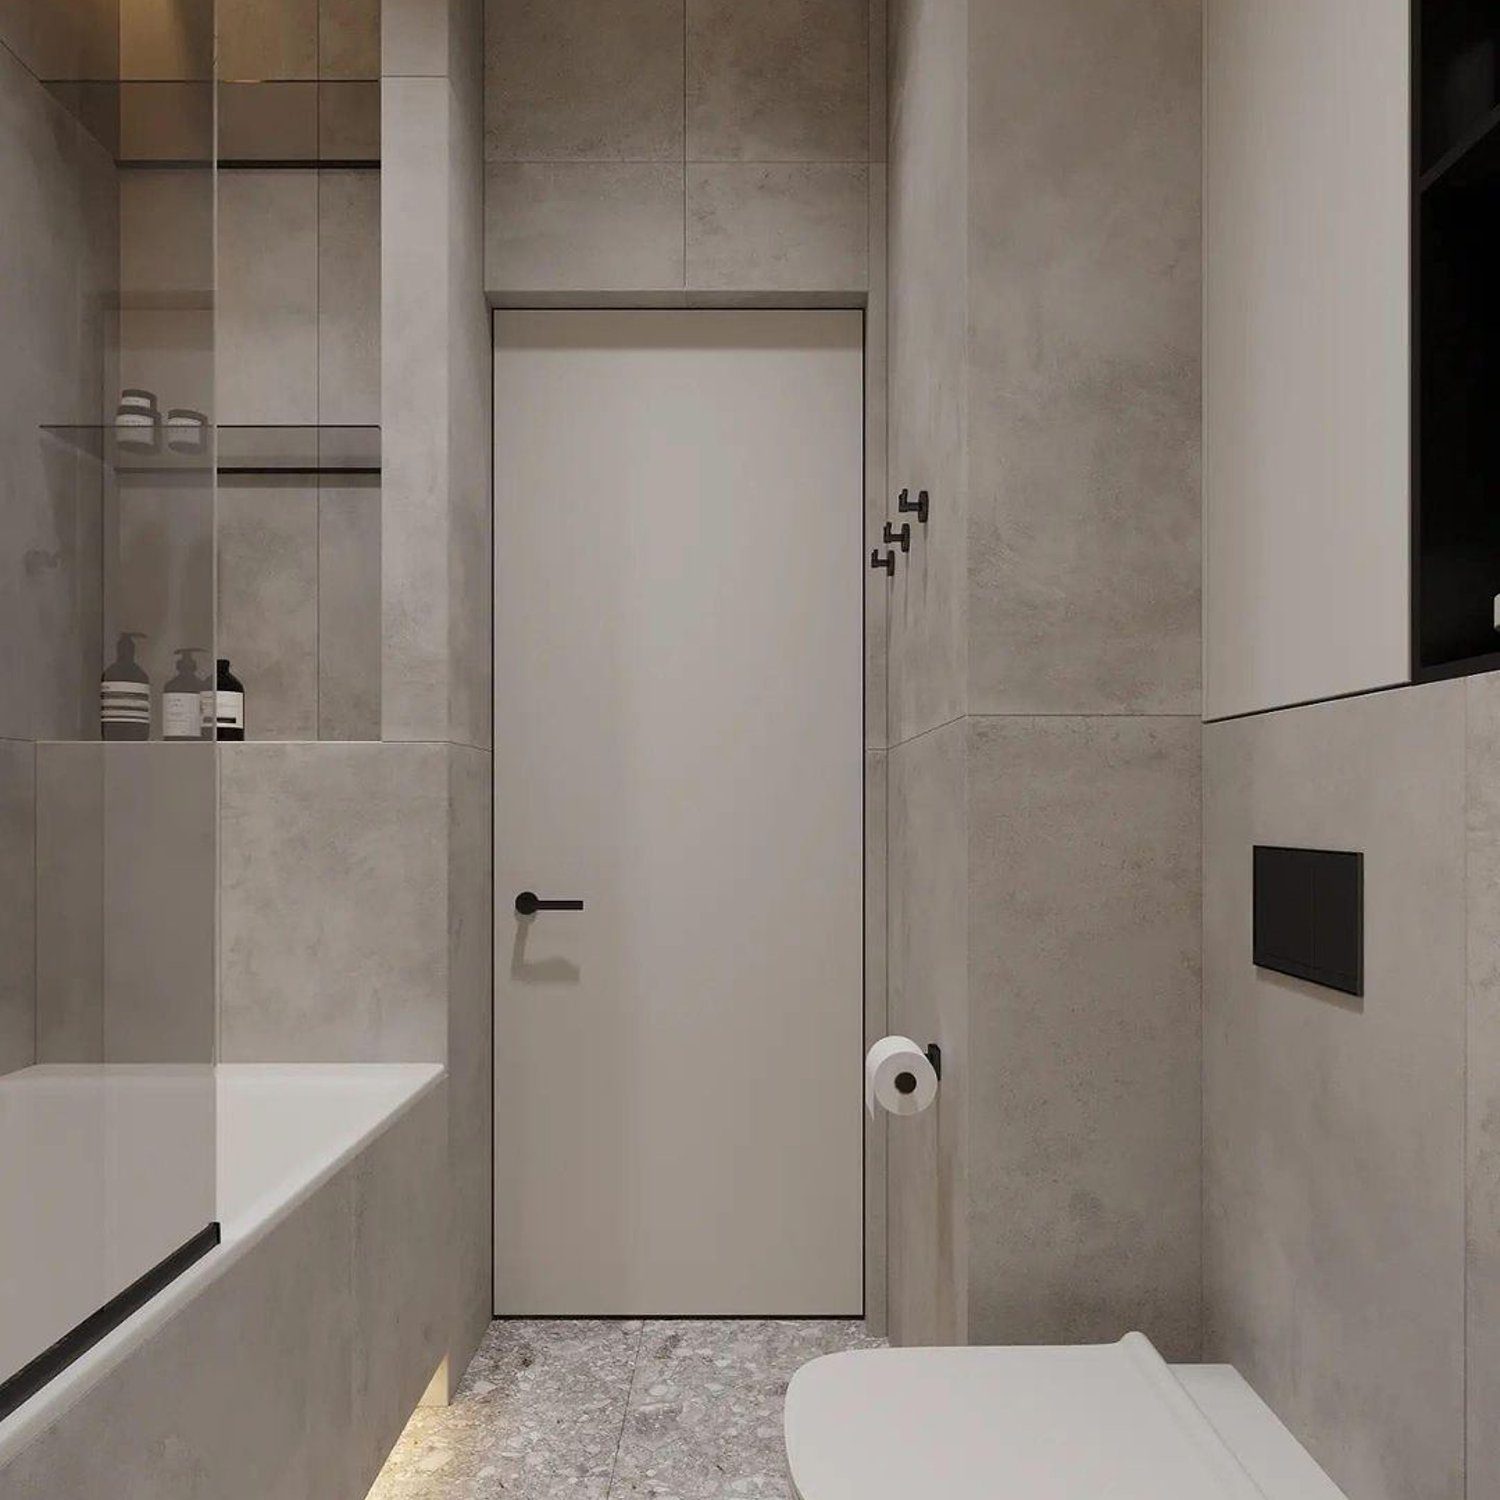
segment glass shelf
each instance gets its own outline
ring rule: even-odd
[[[373,475],[381,472],[381,429],[377,426],[259,425],[228,425],[217,427],[215,467],[219,475],[327,474]],[[204,472],[210,464],[207,451],[160,429],[146,445],[141,445],[138,428],[118,428],[113,425],[46,425],[41,429],[50,436],[105,463],[120,473]]]

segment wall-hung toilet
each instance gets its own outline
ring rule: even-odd
[[[1073,1347],[921,1348],[855,1351],[825,1356],[800,1369],[790,1384],[784,1409],[789,1470],[800,1500],[1148,1500],[1345,1500],[1339,1490],[1233,1368],[1226,1365],[1168,1366],[1143,1334],[1131,1333],[1117,1344]]]

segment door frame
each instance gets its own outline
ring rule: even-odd
[[[605,311],[720,310],[799,312],[852,311],[860,315],[862,388],[861,477],[863,546],[858,561],[864,583],[861,622],[861,866],[859,877],[862,940],[860,959],[861,1027],[865,1049],[889,1028],[889,926],[888,860],[889,744],[886,692],[881,693],[879,733],[872,734],[871,647],[877,631],[889,635],[889,590],[872,588],[868,553],[887,510],[888,451],[887,327],[883,301],[876,316],[873,289],[867,297],[729,299],[696,305],[637,299],[490,296],[488,322],[488,395],[494,393],[498,317],[516,311]],[[889,1270],[886,1118],[862,1112],[861,1202],[861,1315],[871,1333],[883,1337],[888,1327]],[[499,932],[492,919],[496,906],[493,876],[499,794],[491,753],[490,861],[492,874],[490,1022],[487,1041],[491,1062],[490,1119],[489,1223],[493,1224],[496,1210],[496,1125],[493,1106]],[[880,803],[881,900],[877,919],[871,916],[871,753],[882,758],[881,779],[887,789]],[[496,474],[489,462],[490,586],[493,590],[502,538],[496,525]],[[496,1312],[493,1246],[489,1251],[491,1321],[521,1321]],[[878,987],[872,985],[870,956],[877,927],[882,961]],[[492,695],[497,641],[492,593],[490,641]],[[487,449],[493,456],[496,418],[492,403],[488,408]],[[879,450],[872,445],[872,433],[882,438]]]

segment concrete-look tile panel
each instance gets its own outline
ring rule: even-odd
[[[434,227],[449,224],[452,91],[445,78],[390,78],[382,87],[383,141],[381,240],[382,331],[381,370],[383,445],[382,532],[382,734],[389,740],[442,740],[448,736],[448,545],[450,310],[448,257],[431,255]]]
[[[217,0],[215,15],[217,46],[217,77],[226,80],[316,79],[319,75],[320,0]]]
[[[687,45],[686,70],[687,159],[691,162],[864,162],[868,160],[869,16],[867,0],[768,0],[751,7],[729,0],[686,0]]]
[[[0,1075],[36,1062],[36,848],[36,748],[27,741],[0,740],[0,889],[7,893],[0,903]]]
[[[491,1028],[493,899],[491,869],[492,762],[489,753],[466,746],[448,747],[448,952],[449,1186],[452,1198],[452,1273],[447,1285],[452,1298],[447,1346],[449,1383],[457,1383],[492,1316],[492,1188],[493,1112]]]
[[[486,748],[491,740],[492,562],[490,473],[493,449],[491,312],[484,289],[485,221],[481,91],[477,83],[472,90],[453,90],[453,151],[451,159],[450,300],[449,670],[450,676],[448,738],[456,743]]]
[[[104,744],[52,742],[36,746],[36,1060],[43,1063],[96,1063],[104,1061],[103,1001],[104,991]]]
[[[864,294],[868,285],[868,166],[838,164],[735,164],[688,165],[686,180],[687,245],[686,286],[694,291]]]
[[[247,171],[220,173],[216,347],[216,378],[219,421],[230,424],[317,423],[318,414],[318,174],[313,171]]]
[[[381,727],[381,614],[379,584],[381,569],[381,500],[379,479],[360,480],[352,477],[341,483],[323,480],[317,494],[317,658],[318,738],[326,740],[378,740]]]
[[[890,70],[890,159],[888,167],[889,435],[888,505],[901,488],[930,491],[932,517],[890,585],[889,737],[892,744],[948,722],[966,710],[967,523],[965,517],[966,165],[967,7],[956,0],[892,0]]]
[[[682,165],[641,163],[491,163],[486,170],[486,289],[492,294],[539,292],[680,292],[684,284],[684,189]]]
[[[455,0],[381,0],[381,76],[386,77],[444,79],[449,76],[452,16]]]
[[[894,748],[888,755],[888,1024],[890,1032],[943,1047],[944,1075],[937,1102],[921,1116],[887,1121],[888,1185],[888,1318],[893,1344],[965,1343],[968,1325],[968,1188],[967,1184],[968,978],[966,967],[969,921],[966,825],[967,754],[965,725],[958,721]]]
[[[886,170],[880,166],[870,168],[868,207],[869,298],[865,313],[865,533],[867,550],[882,542],[883,526],[892,508],[888,488],[888,333],[886,265]],[[890,590],[885,573],[866,572],[865,615],[865,747],[884,748],[888,745],[889,608]]]
[[[1108,1342],[1135,1328],[1146,1332],[1169,1359],[1197,1359],[1200,1346],[1200,834],[1199,723],[1195,718],[1049,718],[968,719],[970,891],[969,994],[970,1148],[970,1337],[982,1344]]]
[[[1024,0],[1017,6],[972,8],[971,21],[969,292],[970,409],[969,710],[987,713],[1198,713],[1200,660],[1201,8],[1194,0],[1155,0],[1117,12],[1095,0]]]
[[[888,37],[890,0],[868,0],[868,22],[869,82],[868,86],[869,116],[868,153],[871,163],[886,163],[888,154],[888,106],[889,102]]]
[[[352,1289],[357,1355],[352,1364],[352,1433],[355,1447],[349,1458],[361,1484],[351,1495],[363,1496],[381,1468],[392,1440],[421,1398],[445,1353],[449,1287],[444,1265],[451,1241],[449,1209],[449,1091],[446,1081],[428,1093],[365,1148],[352,1164],[353,1198]]]
[[[323,79],[376,79],[381,73],[381,0],[318,0],[318,76]]]
[[[317,295],[318,421],[325,425],[378,425],[381,417],[380,358],[381,287],[380,280],[380,173],[326,170],[318,172],[318,291]]]
[[[1467,1480],[1469,1496],[1500,1492],[1500,1437],[1492,1417],[1500,1407],[1500,678],[1489,674],[1467,679],[1467,1100]]]
[[[215,1059],[216,1009],[215,985],[216,745],[203,742],[111,743],[103,746],[103,1060],[108,1063],[206,1063]]]
[[[485,155],[489,161],[683,161],[683,0],[487,0],[485,36]]]
[[[301,477],[222,478],[217,499],[217,655],[230,658],[235,674],[245,684],[245,732],[248,739],[301,740],[317,738],[319,718],[319,507],[317,486]]]
[[[221,1057],[227,1061],[444,1061],[446,1055],[447,967],[446,861],[447,797],[446,747],[440,744],[248,744],[221,746]]]
[[[865,926],[865,1014],[864,1039],[866,1048],[889,1032],[887,969],[887,838],[888,758],[884,750],[866,750],[864,758],[865,828],[864,858]],[[865,1320],[871,1332],[883,1336],[887,1327],[887,1120],[883,1114],[865,1125]]]
[[[1206,1357],[1233,1362],[1348,1494],[1375,1500],[1461,1497],[1464,1399],[1465,686],[1445,682],[1210,726],[1205,730],[1204,1111]],[[1252,847],[1256,842],[1355,851],[1364,854],[1365,996],[1360,1001],[1252,966]]]

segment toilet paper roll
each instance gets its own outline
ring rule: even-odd
[[[926,1052],[911,1039],[900,1036],[887,1036],[874,1044],[867,1054],[865,1066],[866,1108],[873,1119],[878,1106],[895,1115],[910,1115],[922,1112],[930,1106],[937,1094],[938,1078]]]

